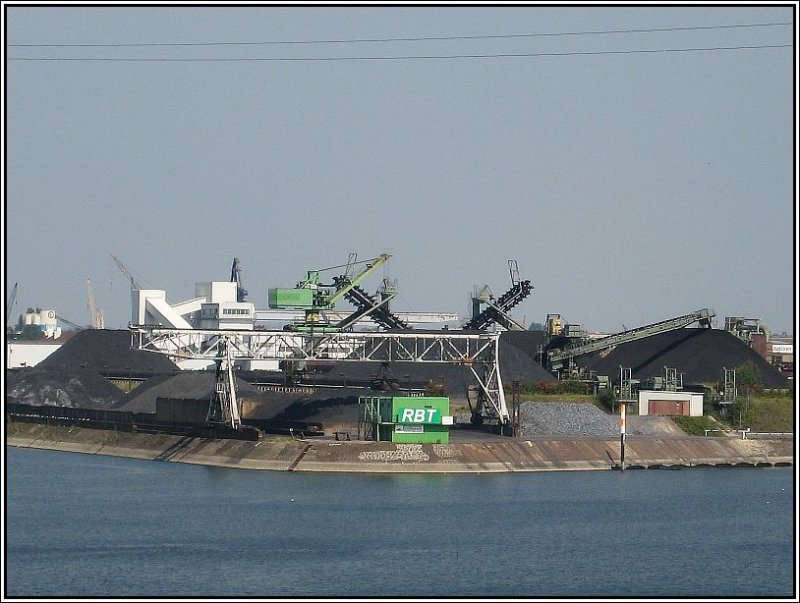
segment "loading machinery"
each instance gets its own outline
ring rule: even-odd
[[[385,278],[376,296],[372,296],[356,285],[345,292],[344,297],[358,309],[352,314],[339,322],[337,326],[341,329],[346,329],[365,316],[387,330],[396,329],[411,329],[410,325],[389,310],[389,302],[397,293],[397,288],[395,282]],[[334,277],[334,283],[346,284],[341,277]]]
[[[558,372],[562,370],[573,371],[577,358],[661,333],[686,327],[696,322],[705,327],[711,328],[711,320],[715,315],[714,310],[706,308],[688,314],[592,340],[587,340],[579,336],[581,332],[579,325],[564,325],[560,315],[548,315],[547,333],[549,340],[542,355],[543,365],[552,372]]]
[[[488,286],[483,286],[473,297],[473,318],[461,327],[465,330],[484,330],[493,323],[497,323],[509,330],[526,330],[523,326],[513,320],[508,313],[511,309],[523,301],[531,292],[533,288],[529,280],[520,280],[517,262],[513,259],[508,261],[512,287],[499,298],[495,298]],[[487,306],[481,311],[482,304]]]
[[[368,260],[358,261],[355,253],[351,253],[347,264],[316,270],[308,271],[305,279],[301,281],[292,289],[272,288],[268,290],[268,306],[273,309],[300,309],[304,311],[304,319],[299,323],[287,325],[286,329],[304,332],[321,333],[342,331],[364,316],[371,315],[383,307],[387,316],[392,316],[385,308],[391,296],[379,299],[371,296],[357,286],[391,257],[388,253]],[[333,309],[335,302],[345,297],[360,308],[351,315],[337,323],[331,323],[324,319],[324,311]],[[330,284],[320,283],[320,273],[343,268],[345,273],[333,278]],[[359,265],[364,265],[359,271],[355,270]]]
[[[237,289],[237,302],[245,302],[248,291],[242,286],[241,269],[239,258],[234,257],[231,269],[230,282],[236,283]]]

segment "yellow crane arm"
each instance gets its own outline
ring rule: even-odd
[[[337,288],[335,292],[326,299],[327,304],[331,305],[359,283],[385,263],[392,256],[389,254],[383,254],[375,258],[366,261],[366,265],[361,271],[349,278],[348,277],[342,278],[337,281]]]

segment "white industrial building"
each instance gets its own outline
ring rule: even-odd
[[[132,324],[161,325],[165,327],[180,329],[219,329],[250,330],[254,329],[255,307],[252,302],[237,302],[237,284],[232,282],[205,282],[195,284],[195,298],[172,305],[166,301],[166,292],[162,290],[142,289],[132,291]]]
[[[30,342],[10,341],[6,341],[6,368],[15,368],[32,367],[37,365],[61,347],[62,343],[56,343],[49,340],[28,341]]]
[[[209,330],[254,330],[256,313],[254,303],[237,301],[237,283],[224,281],[217,282],[199,282],[195,284],[195,298],[172,305],[166,301],[166,291],[150,289],[132,289],[132,323],[142,325],[159,325],[167,328]],[[278,370],[278,362],[274,360],[240,360],[235,364],[246,370]],[[214,363],[207,360],[179,359],[173,358],[177,365],[184,370],[200,370],[213,367]]]

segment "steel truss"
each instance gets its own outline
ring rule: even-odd
[[[206,424],[212,424],[216,423],[228,425],[233,429],[239,429],[241,425],[241,419],[239,405],[237,398],[233,364],[234,360],[229,347],[223,340],[220,345],[221,358],[216,359],[215,386],[210,398]]]
[[[439,331],[433,333],[357,332],[308,333],[291,331],[170,329],[157,326],[130,324],[131,348],[160,353],[178,359],[205,359],[218,361],[230,355],[233,359],[260,359],[332,362],[407,362],[453,364],[468,367],[476,380],[481,392],[477,411],[486,419],[495,419],[501,424],[506,424],[509,419],[499,368],[499,333],[479,332],[474,333]]]

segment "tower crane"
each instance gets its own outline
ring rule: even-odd
[[[104,320],[102,311],[96,307],[93,288],[89,279],[87,279],[87,290],[88,302],[87,304],[90,312],[92,329],[104,329]]]
[[[8,327],[11,313],[14,305],[16,301],[16,297],[17,293],[18,283],[15,283],[12,289],[9,300],[7,301],[6,314],[6,327]]]
[[[130,279],[131,289],[133,291],[142,289],[141,285],[138,283],[134,277],[121,261],[115,256],[111,254],[113,260],[124,275]]]

